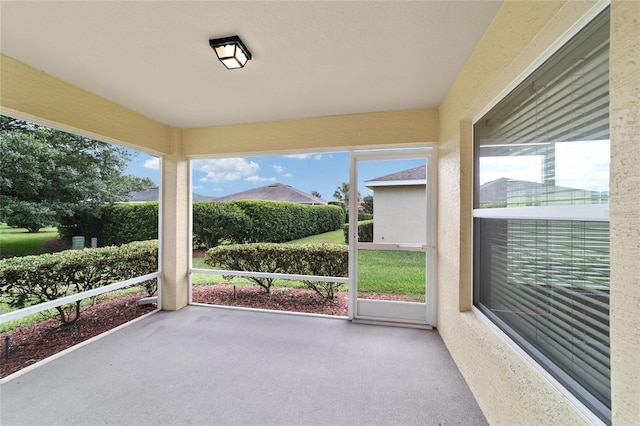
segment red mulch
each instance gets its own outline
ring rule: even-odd
[[[118,326],[155,309],[155,305],[138,306],[136,302],[147,294],[143,292],[106,300],[100,301],[93,305],[84,307],[79,320],[70,325],[62,326],[60,320],[56,317],[13,330],[9,332],[1,334],[0,345],[2,349],[0,356],[0,378],[10,374],[81,342]],[[6,336],[10,337],[10,346],[9,361],[5,360],[5,348]]]
[[[322,300],[313,290],[285,288],[272,288],[269,295],[263,289],[257,286],[239,286],[235,288],[235,298],[234,294],[234,287],[230,285],[208,285],[192,287],[192,302],[201,303],[231,306],[256,308],[273,310],[301,312],[341,316],[348,316],[348,296],[346,292],[337,293],[333,301]]]

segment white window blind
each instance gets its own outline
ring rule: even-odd
[[[607,8],[485,115],[474,124],[475,191],[474,198],[474,304],[499,326],[573,394],[606,423],[611,419],[609,330],[609,229],[607,204],[609,200],[609,13]]]

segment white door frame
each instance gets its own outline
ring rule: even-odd
[[[350,192],[357,194],[358,188],[358,178],[357,165],[358,161],[392,160],[425,159],[427,163],[427,176],[426,193],[427,205],[427,233],[425,246],[419,248],[413,247],[395,247],[404,250],[417,250],[426,252],[426,304],[417,303],[378,301],[373,300],[364,302],[357,298],[357,265],[358,245],[357,220],[358,202],[357,197],[349,197],[349,319],[354,320],[393,322],[429,326],[435,327],[437,315],[437,252],[436,244],[437,240],[437,150],[435,146],[428,145],[418,149],[384,149],[372,151],[350,151],[350,173],[349,186]],[[395,313],[403,310],[403,314],[394,319]],[[375,248],[371,243],[367,243],[371,248]]]

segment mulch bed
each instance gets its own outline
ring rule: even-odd
[[[100,301],[93,305],[84,307],[80,317],[75,323],[63,326],[58,318],[53,318],[0,334],[2,351],[0,355],[0,378],[13,373],[61,351],[143,315],[155,309],[155,305],[138,306],[137,301],[146,295],[145,291],[107,300]],[[10,344],[9,359],[5,360],[6,340],[8,335]]]
[[[270,295],[258,286],[240,286],[236,287],[229,285],[208,285],[206,286],[194,286],[192,292],[192,302],[240,307],[245,307],[275,310],[343,316],[348,316],[348,296],[346,292],[337,293],[333,301],[322,300],[313,290],[285,288],[272,288]]]

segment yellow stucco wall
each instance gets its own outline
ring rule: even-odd
[[[171,140],[171,128],[109,101],[53,77],[4,55],[0,55],[0,102],[2,113],[36,122],[97,139],[112,142],[157,154],[165,154],[170,152]]]
[[[596,2],[506,2],[440,108],[439,181],[439,217],[448,219],[439,223],[439,277],[438,322],[441,335],[491,424],[582,424],[588,421],[482,318],[471,309],[471,288],[472,122],[494,99],[499,98],[530,65],[582,18]],[[639,2],[614,2],[612,6],[611,85],[612,168],[611,203],[611,224],[612,268],[611,285],[612,391],[614,424],[636,424],[640,418],[639,309],[640,273],[637,266],[639,255],[640,182],[639,175],[639,69]]]
[[[613,2],[611,12],[610,88],[611,158],[611,264],[611,302],[610,315],[612,383],[612,408],[614,424],[640,424],[640,270],[638,263],[640,256],[640,1]]]
[[[377,145],[425,143],[437,141],[439,134],[439,117],[437,108],[358,114],[240,125],[189,129],[184,129],[183,148],[184,155],[194,157],[213,154],[262,153],[293,150],[342,150],[351,147],[372,147]]]

